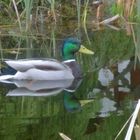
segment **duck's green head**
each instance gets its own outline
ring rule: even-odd
[[[75,57],[75,53],[79,51],[79,52],[89,54],[94,54],[94,52],[90,50],[89,50],[82,45],[81,44],[81,43],[78,39],[74,38],[69,38],[65,40],[64,39],[64,43],[62,49],[62,54],[63,60],[65,60],[74,59]]]

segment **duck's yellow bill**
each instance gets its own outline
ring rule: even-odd
[[[94,54],[94,52],[88,49],[82,45],[81,44],[79,52],[92,55]]]
[[[82,106],[83,106],[89,103],[95,101],[92,99],[90,100],[79,100],[79,101],[81,105]]]

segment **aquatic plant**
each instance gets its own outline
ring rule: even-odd
[[[50,2],[51,6],[51,10],[53,17],[56,23],[56,19],[55,8],[55,0],[47,0]]]
[[[26,30],[27,32],[30,28],[32,17],[31,11],[33,6],[33,0],[24,0],[25,7],[26,15]]]
[[[17,17],[18,22],[20,30],[21,32],[22,29],[21,24],[20,17],[16,4],[15,0],[12,0],[15,10]]]
[[[80,29],[81,25],[81,0],[76,0],[77,10],[77,14],[78,28],[78,36],[80,39],[81,33]]]
[[[86,24],[87,20],[87,16],[88,10],[89,0],[86,0],[85,3],[83,15],[83,25],[86,36],[89,43],[90,44],[91,44],[88,34]]]

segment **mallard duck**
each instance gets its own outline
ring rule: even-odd
[[[1,76],[0,75],[0,80],[12,79],[21,80],[59,80],[70,79],[79,78],[82,76],[82,72],[78,63],[76,62],[75,55],[78,51],[82,53],[91,54],[91,55],[94,54],[93,51],[89,50],[83,46],[79,40],[75,38],[69,38],[65,40],[64,41],[62,48],[62,56],[63,60],[64,61],[60,62],[54,59],[43,59],[41,60],[37,59],[33,60],[27,59],[13,60],[9,60],[5,61],[12,70],[9,70],[13,72],[12,76],[11,73]]]

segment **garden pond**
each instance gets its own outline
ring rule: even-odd
[[[1,29],[0,42],[1,67],[5,66],[3,62],[6,59],[40,58],[55,58],[61,61],[61,56],[59,52],[64,38],[70,37],[79,37],[81,40],[83,45],[95,52],[94,56],[90,56],[79,54],[77,54],[77,60],[80,65],[84,73],[83,79],[78,79],[62,81],[17,81],[6,83],[0,83],[0,140],[14,140],[18,139],[23,140],[60,140],[62,139],[59,134],[62,133],[73,140],[113,140],[117,135],[134,110],[137,102],[140,96],[140,84],[139,45],[139,28],[135,26],[132,35],[127,35],[125,30],[122,29],[117,31],[108,27],[104,27],[102,30],[96,31],[91,26],[85,30],[83,29],[80,30],[80,37],[77,30],[72,30],[76,27],[72,20],[70,24],[63,27],[55,24],[50,24],[47,28],[43,26],[38,28],[39,32],[28,35],[20,34],[15,27],[8,29],[8,27]],[[118,138],[120,140],[124,140],[128,126],[123,131]],[[137,38],[137,46],[135,41]]]

